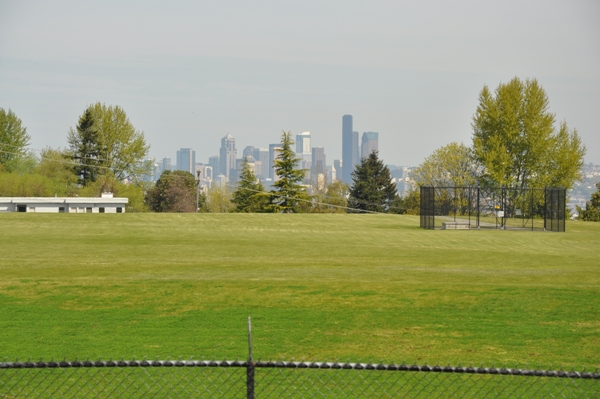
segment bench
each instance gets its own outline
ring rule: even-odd
[[[443,230],[450,229],[470,229],[470,223],[468,222],[443,222],[442,224],[442,228]]]

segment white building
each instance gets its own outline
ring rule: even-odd
[[[112,193],[103,193],[101,197],[0,197],[0,212],[25,212],[48,213],[124,213],[128,198],[115,198]]]

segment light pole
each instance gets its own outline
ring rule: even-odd
[[[201,172],[199,169],[197,172],[197,176],[196,180],[197,184],[196,206],[196,213],[198,213],[199,209],[199,198],[200,180]]]

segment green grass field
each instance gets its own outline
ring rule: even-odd
[[[10,214],[0,215],[0,359],[101,358],[173,358],[244,359],[247,355],[246,317],[252,315],[255,359],[336,360],[466,364],[470,363],[600,367],[600,223],[569,222],[566,233],[510,231],[429,231],[418,228],[418,217],[389,215],[177,214]]]

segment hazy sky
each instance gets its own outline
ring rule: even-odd
[[[87,106],[98,101],[123,107],[136,128],[143,131],[155,158],[174,157],[180,147],[194,147],[197,162],[207,162],[209,156],[217,155],[221,138],[228,132],[235,137],[239,155],[245,146],[265,147],[280,140],[281,131],[311,131],[314,146],[325,146],[328,163],[341,157],[342,114],[353,114],[355,131],[379,131],[380,155],[387,164],[416,165],[437,148],[454,141],[471,144],[471,118],[476,109],[478,95],[485,84],[492,88],[513,78],[537,78],[549,96],[551,111],[578,131],[588,149],[586,161],[600,162],[600,0],[472,1],[323,1],[153,1],[0,1],[0,108],[11,108],[22,120],[32,138],[30,148],[65,147],[68,128],[74,127]]]

